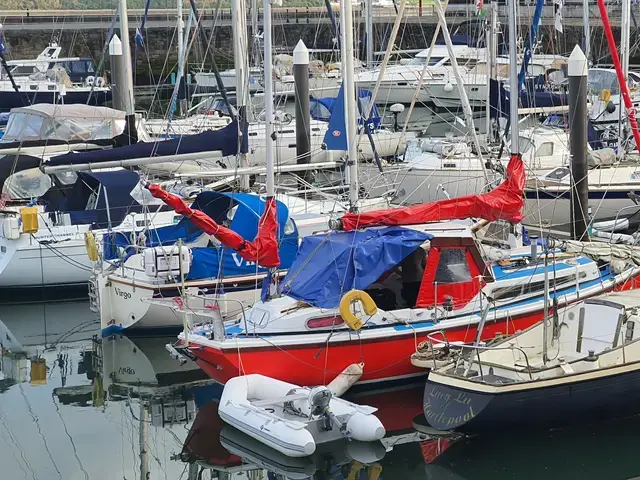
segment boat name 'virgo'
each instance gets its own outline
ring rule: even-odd
[[[115,291],[116,295],[125,299],[130,299],[132,295],[130,292],[126,292],[121,290],[117,287],[115,287]]]
[[[241,257],[235,252],[231,254],[233,258],[235,263],[238,267],[242,266],[244,259]],[[247,261],[244,265],[249,266],[255,265],[255,261]]]

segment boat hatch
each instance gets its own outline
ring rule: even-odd
[[[486,267],[472,239],[436,238],[432,240],[417,300],[417,306],[424,307],[436,305],[442,305],[446,308],[455,309],[463,307],[478,294],[485,282],[493,279],[485,277]]]

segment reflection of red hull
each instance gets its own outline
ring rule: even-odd
[[[242,464],[242,459],[236,455],[230,454],[222,445],[220,441],[220,433],[224,424],[218,414],[218,401],[212,401],[203,406],[199,411],[188,434],[183,447],[182,453],[190,457],[190,461],[199,460],[207,462],[209,465],[227,467],[237,466]]]
[[[384,426],[388,436],[392,436],[414,431],[413,424],[416,417],[423,416],[423,409],[424,381],[419,384],[414,386],[397,388],[382,390],[372,390],[365,393],[349,396],[345,396],[345,399],[361,405],[367,405],[378,409],[375,414]]]
[[[190,344],[190,349],[200,367],[212,378],[222,383],[238,375],[257,373],[297,385],[326,385],[351,364],[363,362],[365,371],[359,383],[386,382],[426,374],[425,370],[412,366],[410,359],[418,344],[434,331],[417,332],[408,327],[401,333],[395,332],[392,336],[366,339],[353,335],[350,340],[332,342],[328,339],[321,343],[290,346],[271,343],[268,337],[264,338],[263,346],[236,349],[233,342],[229,340],[229,347],[222,350],[195,343]],[[489,340],[500,334],[509,335],[529,327],[542,320],[544,312],[540,309],[515,317],[504,316],[496,321],[488,321],[482,333],[482,340]],[[473,342],[477,332],[477,324],[446,328],[446,337],[449,342]],[[639,277],[634,277],[616,286],[615,290],[629,290],[639,283]]]
[[[372,383],[395,380],[422,374],[427,374],[425,370],[413,366],[410,361],[410,357],[416,350],[417,343],[426,339],[427,332],[415,335],[409,328],[404,335],[395,335],[391,338],[362,341],[351,340],[340,344],[331,344],[328,349],[326,343],[292,347],[278,347],[271,345],[260,348],[238,350],[230,349],[224,351],[192,344],[190,350],[196,358],[199,366],[212,378],[222,383],[241,374],[257,373],[291,383],[301,385],[317,385],[326,384],[351,364],[364,362],[364,374],[360,381]],[[542,319],[542,311],[516,318],[487,324],[482,335],[483,340],[492,339],[498,334],[514,333],[518,330],[523,330]],[[477,329],[476,325],[472,325],[446,331],[447,339],[451,342],[473,342]]]

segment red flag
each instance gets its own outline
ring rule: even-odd
[[[223,245],[236,251],[247,261],[253,261],[266,268],[277,267],[280,263],[277,238],[277,231],[278,227],[276,202],[274,197],[267,198],[264,212],[259,220],[257,235],[253,242],[243,239],[242,236],[228,228],[218,224],[202,211],[192,209],[178,196],[164,191],[159,185],[151,184],[147,187],[155,198],[159,198],[176,212],[188,218],[196,225],[206,233],[215,236]]]
[[[422,223],[435,222],[457,219],[480,218],[490,221],[503,220],[518,222],[523,219],[522,208],[524,204],[523,194],[525,179],[524,166],[520,155],[512,155],[507,167],[506,180],[496,188],[490,192],[478,195],[472,195],[440,201],[400,208],[381,210],[362,213],[347,213],[341,218],[343,230],[348,231],[370,226],[413,225]]]

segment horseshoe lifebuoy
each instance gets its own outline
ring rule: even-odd
[[[364,311],[367,315],[371,316],[377,314],[377,305],[370,295],[364,291],[360,290],[351,290],[344,295],[341,300],[339,306],[339,311],[342,318],[351,329],[356,331],[363,327],[363,321],[355,315],[350,308],[354,302],[358,302],[362,303]]]

